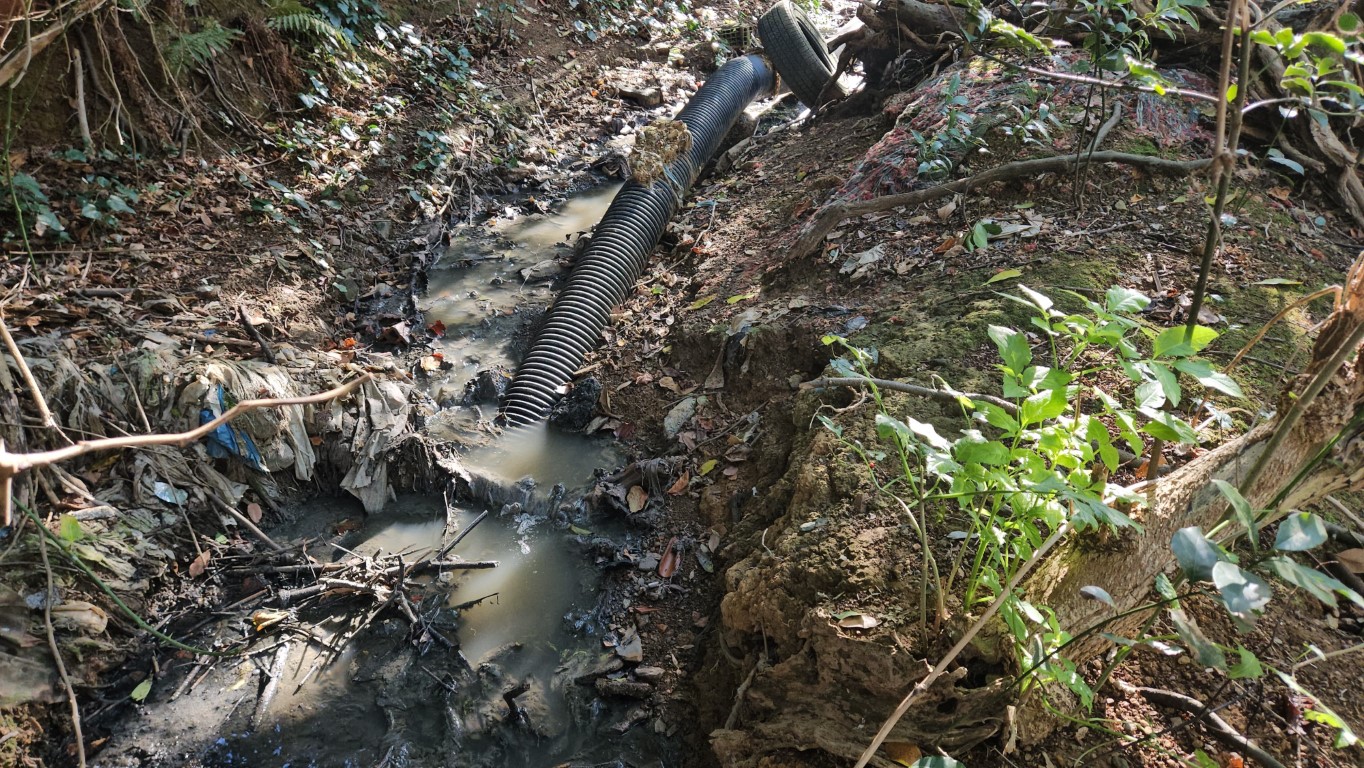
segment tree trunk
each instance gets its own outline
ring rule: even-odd
[[[1210,481],[1221,478],[1239,489],[1296,400],[1347,342],[1359,349],[1357,330],[1364,325],[1364,261],[1362,257],[1351,273],[1352,283],[1346,285],[1341,305],[1322,328],[1310,364],[1281,397],[1276,417],[1241,437],[1207,453],[1159,480],[1150,489],[1148,507],[1136,516],[1144,531],[1125,535],[1117,544],[1094,544],[1092,537],[1080,536],[1045,562],[1025,585],[1029,600],[1054,608],[1062,626],[1074,636],[1113,615],[1113,609],[1080,593],[1083,586],[1098,585],[1111,594],[1120,612],[1145,602],[1156,575],[1172,564],[1171,538],[1177,530],[1194,525],[1207,531],[1220,520],[1228,505]],[[1276,510],[1277,516],[1324,500],[1327,494],[1364,487],[1364,356],[1358,355],[1340,367],[1283,438],[1245,496],[1254,509],[1268,509],[1282,491],[1290,489]],[[1095,633],[1067,649],[1066,656],[1079,664],[1106,650],[1112,644]],[[1104,631],[1126,636],[1147,617],[1141,613],[1105,626]],[[1341,437],[1322,460],[1294,486],[1289,485],[1337,436]]]

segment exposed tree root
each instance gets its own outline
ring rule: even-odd
[[[951,195],[965,193],[992,183],[1069,170],[1093,163],[1117,163],[1168,174],[1186,175],[1210,166],[1212,160],[1179,161],[1115,151],[1094,152],[1030,159],[1008,163],[971,176],[920,190],[874,198],[870,200],[829,205],[819,211],[803,229],[792,249],[792,256],[798,259],[812,254],[828,234],[841,222],[854,216],[917,205]]]
[[[962,398],[977,401],[987,402],[1015,415],[1019,408],[1013,403],[995,396],[978,393],[967,393],[935,389],[898,381],[868,377],[822,377],[802,384],[801,389],[814,389],[835,386],[863,388],[872,385],[888,390],[902,392],[950,403],[959,403]]]

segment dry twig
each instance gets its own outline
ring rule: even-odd
[[[78,761],[78,765],[82,768],[86,767],[86,755],[83,741],[82,720],[74,688],[57,644],[51,616],[51,609],[55,594],[52,571],[47,554],[47,538],[39,534],[40,552],[47,579],[47,590],[44,596],[44,620],[48,644],[65,689],[72,715],[72,722]]]

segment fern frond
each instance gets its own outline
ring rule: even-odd
[[[297,3],[284,3],[276,9],[292,11],[272,16],[266,20],[267,26],[282,34],[290,34],[306,38],[326,40],[342,46],[347,45],[343,32],[316,13],[298,6],[296,11],[288,6],[297,6]]]
[[[244,35],[240,30],[222,27],[216,20],[207,19],[199,31],[182,34],[175,37],[168,43],[165,54],[167,62],[177,71],[190,66],[200,69],[205,69],[213,58],[229,50],[233,43]]]

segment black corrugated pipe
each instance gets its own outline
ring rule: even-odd
[[[711,76],[675,119],[686,125],[691,137],[690,149],[664,168],[663,177],[647,185],[630,180],[622,187],[595,229],[589,245],[548,312],[507,393],[502,417],[509,426],[530,424],[547,417],[562,388],[581,365],[584,355],[595,346],[614,306],[623,301],[646,266],[650,254],[692,183],[750,101],[774,88],[774,76],[768,63],[760,56],[750,55],[729,61]]]

